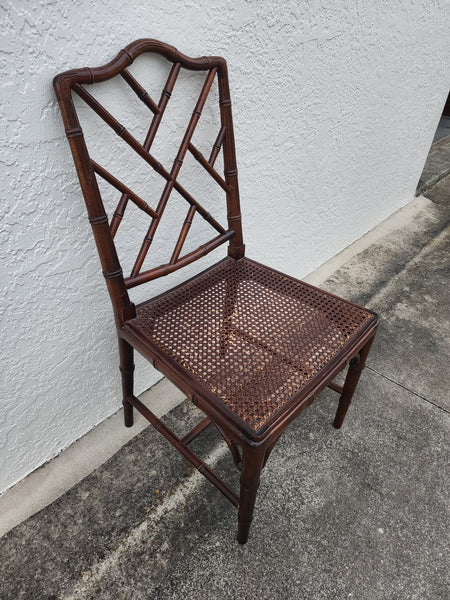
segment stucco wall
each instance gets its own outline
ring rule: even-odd
[[[116,343],[110,306],[51,84],[53,76],[64,69],[106,63],[122,47],[139,37],[155,37],[170,43],[189,55],[220,54],[227,58],[230,72],[247,255],[302,277],[346,246],[411,199],[449,88],[449,3],[444,1],[335,2],[187,0],[178,2],[65,0],[36,2],[17,0],[2,3],[2,121],[5,145],[1,160],[4,196],[1,225],[2,405],[0,431],[0,491],[9,487],[119,408],[120,404]],[[154,383],[159,375],[138,362],[137,393]],[[203,132],[215,136],[214,111],[207,110]],[[213,207],[208,190],[217,190],[204,182],[201,191]],[[142,138],[146,123],[144,119],[132,130]],[[166,282],[147,286],[147,293],[159,292]],[[122,96],[117,93],[112,108],[123,109]],[[184,111],[182,103],[173,113],[176,120]],[[153,264],[163,262],[157,248]],[[138,176],[126,183],[142,184]],[[124,247],[129,260],[134,249]]]

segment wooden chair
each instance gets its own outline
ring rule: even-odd
[[[125,425],[132,426],[134,407],[238,508],[238,542],[247,542],[261,472],[277,440],[289,424],[327,385],[340,395],[334,427],[341,427],[376,332],[377,316],[372,312],[245,257],[242,232],[231,106],[226,61],[219,57],[189,58],[170,46],[151,39],[143,39],[130,44],[105,66],[72,70],[58,75],[53,81],[113,307],[118,333]],[[152,207],[102,166],[90,158],[71,94],[76,94],[142,158],[142,167],[154,169],[166,182],[157,206]],[[133,394],[134,348],[186,394],[191,400],[207,417],[182,438],[178,437]],[[184,69],[206,72],[202,89],[170,170],[164,167],[150,151],[180,71]],[[153,114],[145,140],[142,144],[87,90],[88,86],[121,76]],[[184,158],[189,151],[225,193],[228,223],[226,227],[215,220],[177,180]],[[236,493],[190,450],[189,443],[213,422],[229,447],[235,464],[240,471],[240,493]],[[228,256],[213,266],[167,292],[136,306],[129,300],[129,289],[173,272],[198,259],[228,241]],[[142,267],[174,188],[187,203],[187,214],[176,244],[166,264],[142,271]],[[130,276],[124,277],[116,250],[114,238],[130,201],[148,216],[149,226]],[[139,55],[149,52],[157,53],[172,63],[159,103],[155,103],[128,68]],[[213,81],[218,77],[220,126],[208,160],[204,157],[191,140]],[[184,255],[182,250],[194,216],[205,219],[215,232],[214,238]],[[114,216],[108,220],[97,182],[97,175],[121,193]],[[331,380],[348,365],[348,370],[343,388]],[[221,149],[223,153],[224,176],[213,167]]]

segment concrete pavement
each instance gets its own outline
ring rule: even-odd
[[[440,131],[431,147],[420,179],[417,188],[417,193],[425,196],[429,199],[438,204],[450,207],[450,117],[443,117],[441,120]]]
[[[10,531],[0,541],[0,596],[1,600],[38,599],[237,599],[286,599],[437,600],[450,598],[450,499],[450,404],[448,398],[448,289],[449,209],[424,200],[412,218],[401,220],[362,252],[351,255],[321,286],[380,312],[382,325],[343,428],[337,432],[332,426],[337,394],[326,390],[296,421],[281,438],[264,471],[250,538],[246,547],[235,542],[236,510],[152,428],[144,429],[103,464],[51,504]],[[232,465],[226,445],[209,429],[192,447],[236,487],[239,475]],[[199,419],[195,408],[184,402],[166,415],[169,422],[185,421],[184,430]]]

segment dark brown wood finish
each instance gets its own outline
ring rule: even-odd
[[[69,71],[56,76],[54,85],[112,303],[118,332],[125,426],[132,427],[134,407],[238,508],[238,542],[247,541],[262,470],[279,437],[289,424],[327,386],[340,395],[334,426],[341,427],[365,363],[377,326],[377,316],[373,313],[246,258],[243,240],[231,105],[226,61],[219,57],[189,58],[170,46],[155,40],[143,39],[126,46],[108,65]],[[166,182],[157,206],[153,207],[104,167],[90,158],[72,99],[72,92],[76,94]],[[207,416],[181,439],[135,397],[133,392],[134,348],[138,351],[185,393]],[[201,91],[170,172],[150,152],[181,68],[206,72]],[[142,144],[85,88],[120,75],[149,110],[152,116],[145,140]],[[198,259],[228,240],[228,257],[181,285],[136,307],[130,300],[128,289],[172,272]],[[241,471],[240,493],[236,493],[187,447],[212,422],[230,448],[234,463]],[[226,196],[228,227],[223,226],[176,180],[188,150],[218,185],[217,192]],[[185,220],[167,263],[142,271],[142,267],[173,190],[177,191],[188,204]],[[130,276],[124,277],[114,243],[114,237],[124,215],[129,200],[148,216],[150,223]],[[156,52],[172,63],[160,100],[156,103],[128,69],[135,59],[144,52]],[[211,85],[218,77],[220,122],[208,161],[192,141]],[[183,247],[196,214],[206,220],[215,231],[215,237],[183,256]],[[109,223],[97,183],[96,174],[120,192],[119,203]],[[196,323],[202,306],[205,320],[197,338],[188,332],[184,341],[179,337],[184,327],[173,322],[174,315],[185,310],[187,322]],[[344,386],[337,385],[332,379],[349,364]],[[221,150],[224,164],[223,176],[213,167]],[[266,300],[255,303],[254,287]],[[164,334],[167,322],[173,334]],[[195,303],[195,320],[189,313]],[[284,298],[291,304],[286,312]]]

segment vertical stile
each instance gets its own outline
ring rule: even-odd
[[[55,87],[61,111],[65,125],[66,134],[72,153],[86,204],[89,219],[93,232],[108,290],[113,304],[116,323],[118,327],[122,325],[126,317],[131,318],[135,313],[134,305],[130,301],[114,243],[109,226],[108,220],[98,187],[96,178],[70,92],[70,85],[61,77],[56,83]]]
[[[144,261],[150,246],[171,192],[180,169],[190,141],[194,132],[218,68],[214,68],[209,71],[185,133],[170,173],[170,180],[168,180],[164,189],[156,210],[159,216],[158,219],[153,220],[145,237],[140,250],[130,277],[136,277],[140,270]]]
[[[239,195],[234,136],[228,78],[226,64],[220,70],[218,76],[220,109],[222,125],[225,129],[223,141],[223,153],[225,180],[229,188],[227,192],[227,216],[229,228],[235,230],[235,235],[231,238],[229,246],[228,255],[236,259],[243,258],[245,251],[245,247],[243,242]]]

